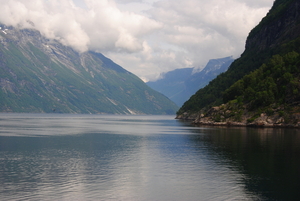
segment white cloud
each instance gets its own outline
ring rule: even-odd
[[[79,51],[95,50],[102,51],[119,51],[132,52],[141,51],[143,40],[139,38],[160,27],[159,23],[144,16],[133,13],[120,11],[114,1],[105,0],[85,0],[85,8],[77,7],[71,0],[53,0],[49,1],[39,0],[28,1],[22,0],[0,0],[2,7],[2,11],[0,15],[0,21],[8,25],[30,27],[27,21],[30,20],[35,24],[35,28],[41,31],[41,33],[47,37],[58,40],[73,47]]]
[[[256,25],[272,6],[274,0],[188,0],[184,1],[176,0],[75,0],[53,0],[49,1],[41,0],[0,0],[1,5],[0,20],[3,24],[32,28],[28,21],[32,21],[37,29],[48,38],[56,39],[67,45],[71,46],[81,52],[89,50],[100,51],[125,68],[146,80],[158,78],[160,73],[178,68],[195,66],[203,67],[209,59],[233,55],[237,57],[242,53],[247,35],[252,28]]]
[[[220,1],[218,0],[195,0],[177,1],[165,0],[154,3],[154,8],[148,12],[157,20],[161,21],[165,24],[165,28],[163,31],[163,40],[171,44],[184,48],[193,62],[195,66],[200,66],[206,63],[208,59],[232,55],[238,57],[243,50],[246,37],[249,32],[260,20],[266,13],[270,7],[254,8],[247,5],[247,1],[229,0]]]

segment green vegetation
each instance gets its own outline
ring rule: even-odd
[[[244,108],[253,112],[253,116],[247,121],[252,122],[260,112],[274,113],[273,107],[278,107],[283,104],[285,113],[289,106],[300,104],[300,69],[300,59],[299,55],[300,51],[300,18],[298,14],[299,6],[295,0],[276,0],[273,7],[257,27],[252,30],[248,37],[246,44],[246,49],[239,59],[235,60],[228,70],[213,80],[205,87],[201,89],[186,102],[176,114],[181,115],[185,113],[191,114],[207,110],[211,107],[234,101],[236,111],[232,115],[237,119],[241,118]]]
[[[235,99],[241,99],[241,101],[249,106],[249,109],[254,110],[258,108],[268,106],[275,103],[279,105],[286,104],[290,104],[296,102],[300,100],[300,55],[296,52],[291,52],[283,56],[278,55],[274,55],[267,64],[263,64],[260,68],[249,74],[245,76],[240,80],[235,83],[229,88],[224,92],[223,96],[224,102]]]
[[[284,13],[285,14],[288,7],[291,3],[297,1],[295,0],[276,0],[273,5],[271,12],[268,13],[267,16],[262,19],[259,25],[252,29],[249,35],[250,39],[253,35],[256,35],[261,29],[262,31],[262,27],[266,26],[279,19],[283,17]]]

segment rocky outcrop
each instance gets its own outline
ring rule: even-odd
[[[213,107],[207,110],[203,110],[198,113],[190,114],[186,113],[182,115],[178,115],[175,119],[190,120],[193,124],[198,125],[223,126],[263,127],[285,127],[300,128],[300,112],[290,111],[289,113],[285,112],[283,106],[280,106],[272,110],[268,109],[265,111],[249,111],[246,109],[247,105],[240,105],[237,103],[231,103],[233,102],[216,107]]]

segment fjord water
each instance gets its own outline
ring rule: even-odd
[[[194,127],[189,123],[175,120],[173,116],[139,116],[95,115],[37,114],[0,114],[0,200],[139,200],[143,201],[162,200],[294,200],[300,199],[300,132],[296,129],[270,129],[205,127]]]

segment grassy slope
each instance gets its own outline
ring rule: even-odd
[[[27,43],[14,40],[9,35],[0,35],[7,41],[4,43],[0,43],[0,71],[1,75],[0,80],[0,111],[5,112],[51,112],[74,113],[108,113],[119,114],[130,113],[128,109],[138,113],[151,114],[174,114],[178,107],[163,95],[153,90],[149,87],[136,76],[116,64],[101,54],[89,52],[80,55],[71,49],[56,43],[50,44],[52,52],[46,51],[41,47],[44,45],[30,37]],[[14,31],[10,29],[10,34]]]

